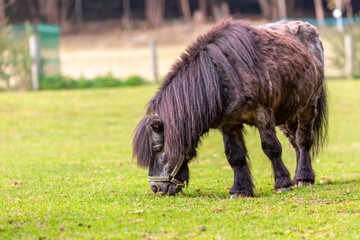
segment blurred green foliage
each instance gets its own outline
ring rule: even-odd
[[[125,80],[118,79],[110,73],[103,76],[98,76],[94,78],[88,79],[83,77],[76,79],[69,77],[61,75],[47,76],[41,77],[39,86],[41,90],[53,89],[77,89],[98,88],[108,88],[126,86],[132,86],[145,85],[149,83],[143,78],[139,76],[134,75],[129,77]]]
[[[339,69],[345,69],[346,60],[344,42],[344,37],[349,34],[352,36],[353,48],[353,69],[352,76],[355,78],[360,78],[360,25],[354,25],[349,25],[345,27],[344,32],[335,31],[331,38],[329,38],[333,53],[330,60],[335,67]]]
[[[31,57],[29,51],[28,42],[28,38],[31,33],[30,29],[24,32],[25,33],[19,35],[15,35],[13,31],[12,26],[0,23],[0,90],[26,89],[30,88],[31,66]]]

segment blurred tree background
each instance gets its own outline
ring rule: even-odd
[[[28,21],[35,22],[41,22],[60,25],[63,29],[67,29],[76,24],[113,19],[119,19],[125,28],[131,27],[133,22],[144,21],[149,25],[155,27],[159,27],[165,22],[170,20],[181,19],[187,22],[194,20],[198,22],[213,21],[217,21],[222,18],[231,15],[238,17],[248,17],[253,16],[262,17],[267,20],[276,20],[280,18],[293,17],[330,17],[332,8],[339,7],[349,16],[360,11],[360,1],[342,0],[228,0],[116,0],[0,0],[0,19],[8,18],[9,22],[14,23]]]
[[[146,82],[138,79],[138,74],[150,80],[157,67],[160,76],[164,76],[175,59],[190,41],[200,34],[205,32],[216,22],[229,16],[258,23],[272,22],[281,19],[301,19],[319,26],[325,49],[325,56],[327,64],[327,76],[343,77],[360,77],[360,19],[358,15],[360,11],[360,0],[0,0],[0,89],[31,89],[30,78],[35,57],[29,55],[28,39],[31,35],[25,30],[25,21],[33,29],[39,40],[39,64],[35,69],[39,70],[38,78],[40,89],[59,88],[82,88],[132,85]],[[154,65],[155,60],[150,55],[149,43],[156,41],[159,46],[159,63]],[[332,13],[336,9],[341,10],[344,24],[343,30],[336,30],[337,22]],[[346,37],[351,40],[347,49],[344,43]],[[347,58],[345,52],[352,53]]]

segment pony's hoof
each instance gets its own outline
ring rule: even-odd
[[[291,188],[293,187],[290,187],[286,188],[279,188],[278,191],[281,192],[288,192],[294,189]]]
[[[312,182],[306,181],[298,181],[297,186],[299,187],[312,185]]]
[[[242,198],[249,197],[244,194],[240,193],[234,193],[236,194],[232,194],[230,197],[230,199]]]

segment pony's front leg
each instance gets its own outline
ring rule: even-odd
[[[230,190],[231,198],[242,197],[253,197],[254,195],[253,190],[254,186],[251,174],[248,163],[247,151],[243,137],[243,125],[237,125],[235,126],[226,126],[221,128],[220,131],[222,132],[227,159],[234,172],[234,181],[233,185]]]
[[[281,159],[282,149],[281,145],[276,135],[275,125],[268,122],[266,125],[258,126],[261,139],[262,147],[263,150],[266,155],[271,161],[273,169],[275,182],[274,187],[275,190],[289,191],[293,185],[289,172]]]

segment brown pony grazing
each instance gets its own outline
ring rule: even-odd
[[[137,158],[138,166],[149,168],[150,187],[155,193],[160,191],[170,195],[176,195],[189,179],[188,162],[197,155],[196,149],[200,141],[201,136],[208,132],[210,128],[217,128],[223,135],[226,157],[234,172],[234,183],[230,191],[231,197],[252,197],[254,186],[249,166],[243,131],[243,124],[254,126],[259,129],[263,151],[272,162],[275,182],[274,188],[278,190],[290,190],[294,184],[301,186],[314,183],[315,177],[312,167],[310,151],[315,155],[326,139],[327,117],[327,105],[324,72],[323,48],[316,29],[312,25],[301,22],[281,22],[255,27],[229,19],[220,23],[190,46],[166,77],[156,94],[148,104],[147,114],[138,124],[133,141],[133,156]],[[275,126],[279,126],[295,149],[297,165],[293,182],[281,158],[282,148],[276,134]]]

